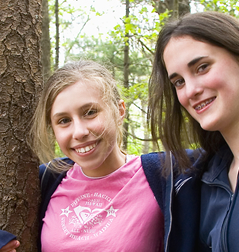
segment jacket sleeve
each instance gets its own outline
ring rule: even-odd
[[[0,230],[0,249],[12,240],[17,238],[16,237],[16,236],[6,231]]]

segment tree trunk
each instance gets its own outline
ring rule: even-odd
[[[0,178],[0,229],[6,230],[16,235],[20,241],[21,245],[17,252],[26,251],[26,252],[37,251],[36,242],[38,227],[37,211],[40,197],[38,175],[38,163],[36,157],[33,156],[27,144],[27,134],[35,106],[37,95],[41,90],[40,38],[41,28],[41,0],[31,0],[27,1],[21,0],[8,0],[0,2],[0,106],[0,169],[1,173]]]
[[[55,20],[56,36],[55,38],[56,42],[55,40],[56,45],[55,50],[55,66],[54,68],[55,70],[58,69],[59,65],[59,42],[60,38],[59,31],[59,13],[58,15],[59,9],[59,5],[58,0],[55,0]]]
[[[42,0],[42,37],[41,41],[42,53],[42,68],[44,84],[47,79],[48,79],[51,74],[51,46],[50,42],[49,25],[50,20],[49,19],[48,0]]]
[[[149,139],[150,137],[150,136],[147,125],[147,117],[145,112],[147,109],[147,101],[143,100],[141,100],[141,105],[142,109],[141,111],[142,123],[144,131],[144,139]],[[143,145],[142,152],[143,154],[148,153],[149,153],[149,141],[143,141]]]
[[[125,43],[124,52],[124,86],[127,90],[129,87],[129,36],[128,32],[126,32],[125,37],[127,38]],[[123,145],[123,149],[126,150],[127,150],[128,139],[129,121],[129,106],[126,102],[126,113],[125,117],[126,119],[124,122],[123,126],[124,130]],[[126,17],[129,17],[129,0],[126,0]]]
[[[190,0],[162,0],[164,1],[153,0],[153,6],[157,11],[158,14],[164,13],[167,9],[171,11],[171,18],[178,18],[178,17],[190,12]]]

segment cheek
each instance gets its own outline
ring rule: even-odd
[[[91,128],[93,134],[96,136],[103,136],[106,142],[110,145],[116,141],[117,137],[117,132],[116,127],[117,127],[114,121],[113,122],[113,118],[103,117],[105,118],[98,118],[96,123],[95,121]]]
[[[63,133],[61,129],[54,129],[53,127],[53,133],[54,131],[55,138],[58,144],[61,149],[64,148],[67,138],[67,134],[65,132]]]
[[[109,125],[109,124],[105,119],[101,118],[97,118],[94,120],[92,120],[88,126],[88,127],[93,134],[97,136],[104,134],[105,130],[107,129],[107,125]]]
[[[180,104],[185,108],[188,109],[186,108],[188,104],[188,99],[186,97],[186,95],[185,95],[183,90],[178,90],[177,92],[177,96]]]
[[[203,82],[205,83],[206,88],[215,90],[219,89],[225,85],[225,79],[224,72],[223,68],[222,70],[218,69],[220,70],[214,71],[213,70],[204,78]]]

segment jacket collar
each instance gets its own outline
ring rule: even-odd
[[[231,151],[229,147],[226,145],[225,145],[220,148],[220,149],[213,157],[209,162],[207,166],[208,167],[206,171],[204,173],[202,177],[202,181],[209,183],[217,183],[218,181],[218,179],[228,184],[228,176],[223,173],[228,173],[228,169],[232,160],[233,156]]]

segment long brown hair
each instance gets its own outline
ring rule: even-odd
[[[149,106],[148,115],[150,122],[152,136],[155,142],[161,139],[167,153],[172,152],[176,158],[182,172],[191,165],[185,151],[185,148],[194,147],[201,147],[206,151],[207,157],[212,155],[226,142],[219,131],[211,132],[203,130],[199,124],[181,105],[178,99],[175,89],[168,79],[168,75],[163,58],[165,48],[172,37],[177,37],[190,36],[196,40],[201,41],[224,48],[236,57],[239,57],[239,22],[234,18],[226,14],[215,12],[200,12],[202,13],[187,14],[179,19],[168,23],[161,30],[158,37],[153,68],[149,84]],[[170,161],[168,157],[167,159],[166,163]]]

